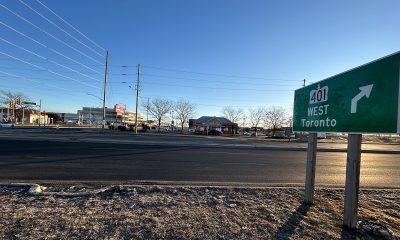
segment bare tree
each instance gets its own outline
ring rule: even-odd
[[[3,108],[3,102],[7,104],[13,101],[17,109],[20,109],[20,111],[16,111],[16,109],[14,109],[12,113],[14,117],[23,117],[23,113],[24,109],[28,109],[28,110],[33,106],[24,104],[24,102],[29,101],[28,97],[22,93],[16,93],[9,91],[0,90],[0,100],[2,104],[1,108],[2,106]],[[22,102],[18,104],[18,99],[22,100],[20,101]],[[7,114],[7,118],[10,118],[9,113]]]
[[[17,99],[22,99],[20,100],[27,101],[28,99],[28,97],[21,93],[14,93],[10,91],[6,91],[2,90],[0,92],[0,97],[1,101],[9,102],[9,101],[13,100],[15,103]]]
[[[250,108],[249,111],[249,119],[252,126],[255,130],[255,136],[257,136],[257,129],[265,115],[265,108],[263,107],[259,107],[255,109]]]
[[[275,130],[279,128],[286,124],[288,119],[287,114],[284,108],[282,107],[271,107],[265,112],[264,121],[265,125],[270,127],[274,130],[273,131],[272,135],[275,136]]]
[[[239,108],[236,108],[236,109],[230,106],[227,106],[223,108],[222,111],[223,116],[232,122],[232,123],[237,124],[244,114],[243,110]],[[232,130],[234,134],[235,130],[234,127]]]
[[[185,123],[188,122],[189,118],[193,117],[194,113],[195,115],[196,106],[188,100],[181,99],[177,101],[174,107],[175,111],[177,114],[177,118],[181,126],[181,132],[183,132],[183,128]]]
[[[143,106],[153,117],[157,119],[158,125],[158,130],[160,133],[161,127],[161,123],[166,114],[169,113],[173,106],[172,102],[169,100],[156,98],[149,102],[150,103],[145,102]]]

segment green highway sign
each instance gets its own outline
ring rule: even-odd
[[[318,132],[336,132],[359,133],[400,133],[400,106],[399,102],[400,69],[400,52],[393,54],[310,85],[302,88],[295,91],[294,102],[293,131]]]
[[[24,102],[24,104],[31,105],[36,105],[36,103],[34,102]]]

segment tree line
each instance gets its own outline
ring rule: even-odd
[[[276,130],[286,125],[291,125],[291,117],[289,113],[282,107],[274,106],[269,108],[265,107],[249,108],[247,114],[243,109],[239,108],[235,108],[230,106],[227,106],[222,109],[223,116],[232,122],[238,124],[242,123],[243,128],[247,119],[251,126],[251,127],[255,129],[255,134],[257,134],[257,129],[262,126],[266,128],[272,129],[274,136]]]
[[[176,114],[176,118],[181,128],[181,130],[183,133],[184,125],[189,122],[189,119],[193,117],[196,113],[196,105],[188,100],[182,99],[177,100],[179,101],[174,102],[170,100],[156,98],[148,102],[143,103],[143,108],[151,114],[157,121],[158,131],[162,130],[161,129],[161,125],[162,121],[166,116],[166,115],[172,111]]]

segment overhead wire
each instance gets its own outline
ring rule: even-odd
[[[19,61],[32,66],[39,69],[46,70],[51,73],[55,75],[57,75],[71,80],[86,86],[99,89],[99,87],[89,84],[86,83],[69,77],[58,73],[53,71],[36,65],[23,60],[6,53],[0,51],[0,55],[1,54],[5,56],[9,57],[13,59],[19,60]]]
[[[149,76],[158,78],[169,79],[187,80],[191,81],[204,82],[221,83],[226,84],[243,84],[243,82],[225,81],[212,80],[204,79],[198,79],[182,77],[173,77],[160,75],[156,75],[152,74],[143,73],[140,75],[145,76]],[[294,85],[284,84],[266,83],[253,83],[250,85],[269,86],[292,86]]]
[[[0,2],[0,6],[2,7],[11,13],[24,21],[29,24],[33,26],[40,31],[52,38],[66,46],[75,51],[79,53],[89,59],[97,63],[102,64],[102,63],[89,56],[81,51],[72,46],[51,34],[46,31],[38,26],[34,24],[30,21],[16,13],[2,4]]]
[[[176,84],[159,83],[157,82],[145,81],[147,82],[142,82],[142,84],[147,84],[165,86],[175,86],[189,88],[198,88],[207,89],[224,90],[243,91],[251,91],[272,92],[280,92],[293,91],[295,90],[290,90],[272,89],[267,89],[269,90],[262,89],[258,89],[240,88],[233,88],[219,87],[215,87],[197,86],[192,86]]]
[[[57,54],[82,66],[94,72],[101,74],[100,72],[94,69],[89,67],[86,65],[66,56],[42,43],[25,34],[10,26],[0,21],[0,24],[6,27],[23,36],[34,42],[43,47]]]
[[[48,58],[46,58],[32,51],[26,49],[22,47],[4,39],[0,37],[0,40],[5,42],[17,48],[27,52],[37,57],[52,63],[64,68],[81,75],[85,77],[89,78],[98,82],[102,82],[101,81],[97,79],[85,74],[68,67],[55,61]]]
[[[55,27],[61,31],[66,34],[73,39],[93,52],[94,53],[103,58],[104,56],[78,39],[66,31],[61,27],[54,23],[54,22],[47,18],[39,12],[24,2],[25,1],[19,0],[19,2],[20,2],[31,10],[44,19]]]
[[[203,106],[220,107],[219,108],[225,107],[228,105],[222,105],[208,104],[204,104],[202,103],[192,102],[196,105]],[[143,100],[147,100],[149,98],[154,98],[165,97],[163,96],[155,96],[146,95],[139,97],[139,98]],[[229,105],[230,107],[247,108],[257,107],[259,106],[242,105]],[[170,99],[168,99],[171,101],[174,101]]]
[[[40,4],[50,12],[56,16],[62,21],[77,32],[84,37],[89,41],[99,48],[104,51],[106,51],[106,49],[101,46],[97,43],[88,37],[71,24],[64,19],[60,16],[57,14],[47,6],[43,3],[41,1],[37,0],[38,3]]]
[[[152,66],[146,65],[141,65],[142,68],[149,68],[161,70],[166,71],[180,72],[187,73],[202,75],[216,76],[218,77],[235,78],[252,79],[265,80],[269,80],[288,81],[301,81],[301,79],[293,79],[273,78],[268,78],[260,77],[248,76],[230,75],[226,74],[214,73],[207,73],[194,71],[182,70],[166,68]],[[124,65],[120,67],[126,66],[124,67],[133,67],[135,66]]]
[[[31,88],[24,86],[18,86],[18,88],[33,90],[48,90],[57,89],[64,90],[63,94],[61,95],[83,96],[84,94],[80,92],[73,92],[76,94],[70,93],[69,93],[68,89],[57,86],[43,82],[39,81],[32,80],[31,77],[26,77],[17,75],[2,71],[0,71],[0,73],[7,75],[9,77],[26,80],[34,83],[39,87]],[[50,89],[48,88],[43,88],[42,86],[44,85],[50,87]],[[7,77],[0,76],[0,78],[6,79],[5,78]],[[47,91],[46,94],[52,93]],[[57,93],[55,93],[59,95],[61,94]]]

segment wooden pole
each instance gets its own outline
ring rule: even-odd
[[[360,174],[361,152],[362,134],[349,134],[348,137],[347,163],[346,168],[345,196],[344,207],[344,216],[343,221],[345,226],[351,229],[355,229],[357,226],[357,218],[359,191]]]
[[[308,139],[307,160],[306,171],[305,192],[305,200],[304,198],[305,203],[312,204],[314,199],[315,179],[316,158],[317,148],[317,133],[309,133]]]
[[[105,73],[104,74],[104,83],[103,99],[103,117],[102,128],[105,129],[106,123],[106,93],[107,83],[108,65],[108,49],[106,52]]]

